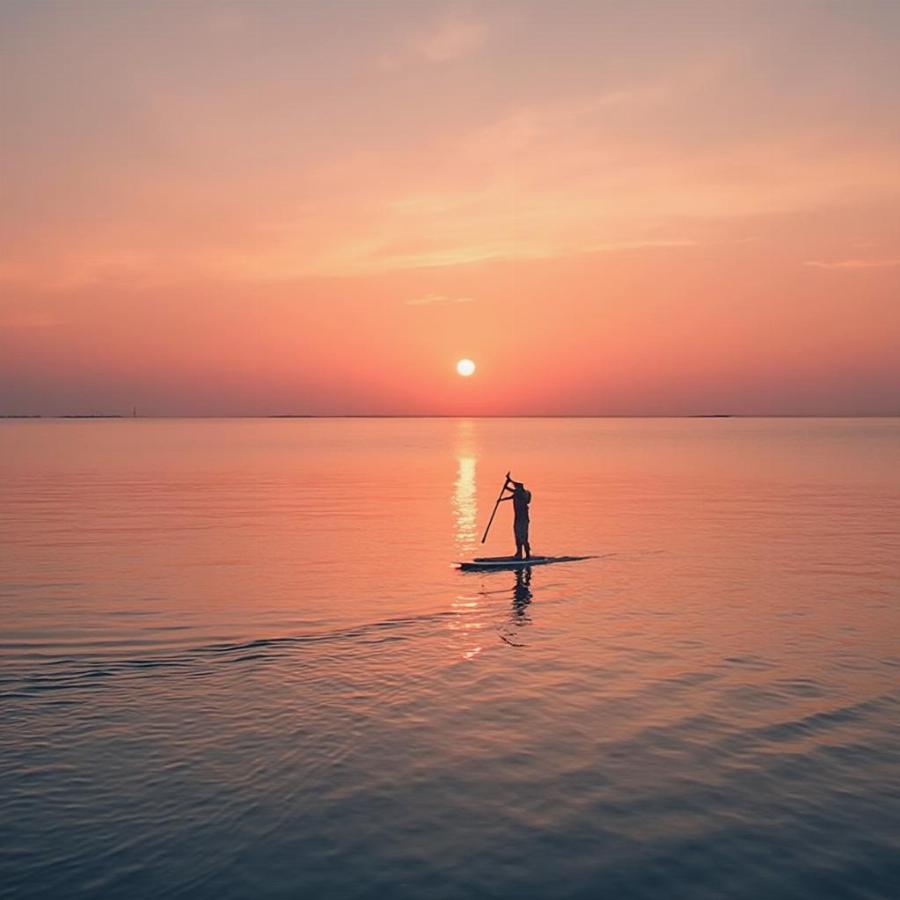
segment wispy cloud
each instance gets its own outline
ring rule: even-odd
[[[420,306],[436,304],[457,304],[474,302],[472,297],[450,297],[443,295],[431,293],[418,298],[410,299],[405,301],[407,305]]]
[[[439,65],[465,57],[483,45],[487,38],[488,30],[485,24],[473,19],[450,18],[444,19],[429,27],[410,36],[399,50],[391,51],[382,55],[379,61],[383,69],[394,69],[410,62],[417,61],[433,65]]]
[[[810,260],[802,262],[804,266],[826,269],[838,269],[853,270],[883,268],[900,266],[900,258],[886,258],[864,259],[853,258],[829,261],[819,260]]]
[[[469,20],[447,20],[415,39],[411,43],[411,48],[424,60],[431,63],[441,63],[460,58],[475,50],[484,43],[487,32],[486,28],[482,23]]]
[[[662,238],[656,239],[621,241],[610,241],[586,246],[582,252],[589,253],[610,253],[633,250],[695,247],[699,245],[699,241],[685,238]]]

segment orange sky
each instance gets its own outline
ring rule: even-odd
[[[154,414],[382,413],[549,414],[899,414],[900,402],[900,2],[687,3],[233,3],[0,2],[0,413],[140,412]],[[458,377],[454,362],[465,355],[479,365],[471,380]]]

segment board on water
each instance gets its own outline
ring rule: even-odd
[[[477,558],[470,561],[464,561],[457,564],[461,571],[487,571],[517,569],[547,564],[578,561],[593,558],[589,556],[533,556],[527,559],[520,559],[513,556]]]

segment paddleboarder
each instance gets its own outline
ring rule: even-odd
[[[514,533],[516,545],[515,559],[529,559],[531,556],[529,538],[529,507],[532,497],[531,492],[526,489],[523,483],[514,481],[507,475],[507,481],[501,493],[509,491],[510,495],[501,497],[501,502],[511,500],[514,508]]]

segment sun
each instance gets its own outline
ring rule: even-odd
[[[476,368],[475,363],[471,360],[466,358],[458,361],[456,365],[456,369],[459,375],[466,377],[470,376],[474,373]]]

